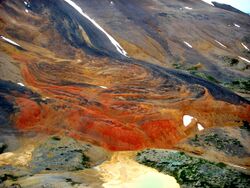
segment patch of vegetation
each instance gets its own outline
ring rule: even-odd
[[[170,175],[175,177],[178,183],[183,187],[191,187],[202,188],[207,187],[230,188],[248,188],[250,184],[250,176],[234,169],[228,167],[222,163],[214,163],[207,160],[196,157],[192,157],[182,152],[176,152],[164,150],[147,150],[137,153],[136,159],[138,162],[147,166],[152,167],[163,173]]]
[[[200,63],[197,64],[186,69],[189,71],[196,71],[202,67],[202,64]]]
[[[183,65],[177,63],[173,63],[172,66],[176,69],[183,69]]]
[[[219,84],[220,82],[216,79],[210,75],[206,74],[206,73],[194,71],[190,71],[191,74],[201,78],[209,81],[214,83]]]
[[[63,170],[71,171],[84,170],[82,169],[90,168],[90,159],[85,153],[88,149],[88,145],[87,147],[84,143],[83,145],[80,143],[70,138],[62,138],[53,136],[38,147],[34,150],[32,157],[32,159],[30,165],[34,172],[39,172],[43,170],[58,171],[65,171]]]
[[[191,71],[197,71],[198,69],[198,67],[194,66],[190,67],[186,70]]]
[[[179,69],[187,71],[191,74],[198,77],[203,79],[218,84],[221,82],[219,81],[210,75],[206,74],[208,73],[200,72],[199,69],[203,66],[201,65],[203,64],[199,63],[190,67],[184,67],[184,66],[180,64],[175,63],[171,65],[176,69]]]
[[[51,139],[53,140],[60,141],[62,139],[60,137],[56,136],[52,136]]]
[[[31,176],[31,175],[28,169],[27,168],[23,168],[15,167],[8,165],[4,165],[6,166],[0,166],[0,188],[4,182],[9,180],[13,182],[17,181],[19,177],[20,178],[27,176]]]
[[[0,176],[0,183],[2,183],[7,180],[10,180],[15,181],[19,178],[11,174],[3,174],[1,175]]]
[[[234,66],[238,64],[239,62],[240,61],[236,58],[232,57],[224,56],[223,59],[224,62],[231,66]]]
[[[76,182],[74,181],[70,178],[66,178],[65,181],[67,182],[72,186],[80,185],[81,183],[80,182]]]
[[[1,154],[6,150],[8,146],[6,144],[2,143],[0,143],[0,154]]]
[[[243,121],[243,124],[240,128],[243,130],[247,130],[245,131],[250,132],[250,126],[248,121]]]
[[[211,132],[209,133],[208,133],[200,135],[195,135],[195,137],[189,141],[190,144],[196,146],[208,147],[212,147],[219,151],[221,151],[229,155],[234,156],[245,156],[249,155],[249,154],[241,143],[240,141],[235,138],[233,138],[226,134],[221,132],[216,133],[212,132]]]
[[[223,83],[223,86],[228,88],[232,90],[239,91],[246,91],[250,92],[250,78],[246,79],[238,79],[231,82],[225,83]]]
[[[90,159],[90,158],[83,153],[83,150],[82,152],[82,165],[86,168],[90,168],[90,163],[89,165]]]
[[[8,187],[10,188],[21,188],[21,185],[14,183],[16,184],[10,184],[12,185]]]
[[[240,60],[234,58],[230,59],[229,65],[230,64],[232,66],[236,65],[240,62],[238,61]]]

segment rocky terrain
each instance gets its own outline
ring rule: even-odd
[[[165,187],[159,182],[172,182],[172,187],[202,187],[207,186],[230,187],[237,186],[247,187],[249,179],[250,157],[249,135],[250,109],[250,16],[225,5],[217,4],[213,6],[197,0],[152,0],[135,1],[131,0],[31,0],[27,1],[11,0],[0,0],[0,187],[116,187],[147,186],[139,184],[150,177],[157,179],[151,181],[159,187]],[[158,166],[158,155],[142,151],[144,158],[156,157],[153,166],[139,158],[140,150],[149,148],[159,148],[167,158],[173,149],[187,153],[175,153],[180,163],[186,165],[185,161],[195,161],[193,168],[197,170],[189,181],[175,174],[183,170],[182,166],[173,171],[166,169],[162,174],[162,165]],[[216,171],[225,178],[212,182],[206,179],[198,181],[196,176],[209,176],[200,171],[200,163],[207,165],[212,174]],[[154,168],[149,168],[134,161],[141,163]],[[191,173],[187,168],[183,173]]]

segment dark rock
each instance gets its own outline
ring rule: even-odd
[[[0,154],[4,152],[8,146],[6,146],[8,145],[4,143],[0,143]]]
[[[214,2],[212,2],[215,7],[223,9],[229,11],[233,12],[247,15],[247,14],[231,6],[232,5],[224,4],[216,2],[212,1]]]
[[[18,178],[27,176],[31,175],[29,171],[25,168],[19,168],[11,166],[0,166],[0,188],[1,186],[1,185],[4,181],[9,180],[16,181]]]

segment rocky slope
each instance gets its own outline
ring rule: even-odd
[[[1,0],[0,6],[0,152],[14,151],[21,147],[20,138],[34,137],[38,141],[37,133],[64,136],[88,142],[113,151],[130,150],[138,150],[148,148],[173,148],[198,154],[204,157],[238,165],[249,168],[250,149],[247,143],[249,139],[250,105],[249,99],[250,85],[249,77],[250,55],[250,16],[213,7],[201,1],[191,0],[175,0],[171,1],[157,0],[134,1],[130,0],[74,0],[31,0],[27,1]],[[35,167],[40,160],[36,158],[33,163]],[[73,156],[82,156],[81,152],[76,152]],[[218,145],[213,139],[218,140]]]

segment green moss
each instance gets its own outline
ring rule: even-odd
[[[82,165],[86,168],[90,168],[90,163],[89,165],[90,159],[90,158],[83,153],[82,154]]]
[[[238,79],[231,82],[223,83],[223,86],[236,91],[241,91],[239,90],[248,91],[249,93],[250,89],[250,80],[249,78],[247,79]]]
[[[183,187],[219,187],[223,188],[236,187],[247,188],[250,183],[250,176],[243,173],[235,170],[228,167],[222,163],[215,163],[199,158],[190,156],[182,152],[176,152],[164,150],[146,150],[141,152],[137,154],[136,160],[140,163],[154,168],[163,173],[168,174],[174,176],[179,184]]]
[[[60,137],[56,136],[52,136],[51,139],[56,141],[60,141],[62,139]]]
[[[176,69],[179,69],[184,70],[195,76],[202,78],[202,79],[210,81],[217,84],[220,83],[219,81],[212,76],[207,74],[208,73],[199,72],[199,70],[197,69],[201,68],[201,63],[199,63],[190,67],[186,67],[180,64],[175,63],[171,65]]]
[[[0,175],[0,183],[5,182],[3,181],[10,180],[15,181],[19,178],[18,177],[11,174],[4,174]]]
[[[65,181],[69,183],[70,183],[70,185],[74,186],[82,184],[80,182],[76,182],[74,181],[70,178],[66,178]]]
[[[234,58],[230,59],[229,65],[230,64],[232,66],[237,65],[239,62],[239,60],[235,58]]]
[[[227,65],[233,66],[237,65],[239,62],[239,60],[237,58],[225,56],[223,58],[224,63],[229,64]]]
[[[176,69],[183,69],[183,66],[180,64],[175,63],[171,65]]]
[[[201,78],[212,82],[217,84],[220,83],[219,81],[210,75],[206,74],[202,72],[192,71],[190,71],[191,74]]]
[[[85,145],[87,144],[82,144],[73,139],[65,137],[51,137],[51,138],[47,140],[33,151],[31,163],[30,161],[30,167],[34,170],[32,171],[36,173],[39,172],[43,170],[60,171],[66,170],[67,171],[73,171],[82,170],[88,168],[90,168],[90,159],[85,153],[88,149],[89,147]]]
[[[245,156],[249,155],[249,154],[241,143],[240,141],[235,138],[233,138],[228,135],[224,133],[220,132],[214,133],[216,132],[210,132],[212,133],[208,133],[200,135],[195,135],[195,137],[189,141],[190,144],[195,146],[210,147],[214,148],[219,151],[226,153],[227,155],[236,156]]]
[[[198,69],[198,67],[194,66],[187,68],[188,71],[197,71]]]
[[[17,184],[13,183],[15,184],[11,184],[10,188],[21,188],[21,185]]]

